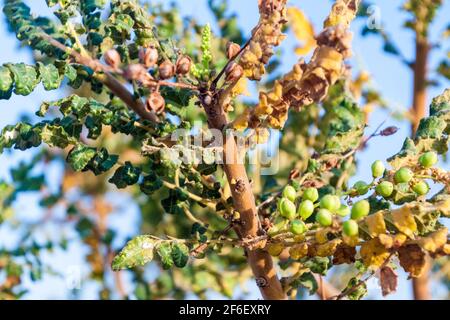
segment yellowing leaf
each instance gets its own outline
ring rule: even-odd
[[[403,234],[391,235],[384,234],[380,234],[377,238],[381,241],[380,242],[386,249],[397,248],[401,247],[406,241],[407,240],[407,236]]]
[[[380,234],[385,234],[386,232],[386,227],[384,219],[383,212],[379,211],[369,216],[365,219],[365,221],[368,227],[369,233],[371,237],[375,237],[379,235]]]
[[[311,51],[316,45],[316,42],[314,36],[314,31],[313,27],[311,23],[302,11],[295,7],[291,7],[287,9],[287,14],[294,34],[297,39],[302,42],[302,45],[297,47],[294,52],[299,55],[305,55]]]
[[[333,255],[336,250],[337,246],[343,241],[339,239],[335,239],[333,240],[321,245],[318,245],[316,248],[316,252],[317,256],[323,257],[327,257]]]
[[[360,254],[362,259],[365,266],[372,269],[376,269],[380,267],[386,260],[390,254],[386,249],[381,243],[378,238],[375,238],[365,242],[361,245]]]
[[[243,131],[244,130],[248,127],[249,115],[249,111],[247,108],[244,112],[233,121],[233,128],[239,131]]]
[[[297,244],[291,247],[289,251],[290,257],[295,260],[301,259],[302,258],[306,256],[308,252],[308,245],[305,243],[300,243],[302,244]]]
[[[238,96],[239,95],[250,96],[250,93],[248,89],[248,82],[247,78],[243,77],[242,76],[234,86],[231,91],[231,95],[234,97]]]
[[[333,6],[330,14],[325,22],[325,27],[329,27],[333,26],[342,25],[346,27],[349,26],[350,22],[356,17],[357,1],[355,0],[337,0]]]
[[[330,230],[329,228],[323,228],[319,230],[315,233],[315,239],[318,244],[323,244],[327,242],[328,242],[328,236],[327,236]]]
[[[414,234],[417,230],[417,226],[411,211],[410,207],[406,206],[403,206],[403,207],[399,209],[394,211],[391,213],[393,220],[393,222],[397,229],[401,232],[402,232],[409,237],[412,238],[414,237]]]
[[[438,250],[444,246],[447,242],[447,239],[448,229],[444,227],[430,234],[429,236],[421,238],[418,242],[419,245],[425,250],[430,252],[434,252]]]
[[[357,236],[350,237],[345,235],[343,237],[343,242],[347,245],[351,247],[356,247],[359,243],[359,237]]]

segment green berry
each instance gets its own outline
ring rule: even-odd
[[[288,199],[286,198],[282,198],[279,207],[281,216],[282,216],[290,220],[293,220],[296,216],[296,208],[294,203]]]
[[[408,168],[401,168],[395,173],[394,178],[395,182],[398,183],[405,183],[410,181],[413,177],[413,172]]]
[[[342,226],[343,232],[345,235],[350,237],[357,236],[358,234],[359,228],[358,223],[354,220],[347,220],[349,221],[345,221]]]
[[[336,212],[336,214],[342,217],[344,217],[350,214],[350,212],[351,212],[349,207],[343,204],[342,203],[340,207]]]
[[[394,185],[390,182],[388,181],[384,181],[382,182],[376,186],[376,193],[383,197],[387,198],[388,197],[391,195],[394,189]]]
[[[316,222],[320,224],[321,226],[326,227],[331,225],[332,223],[332,214],[329,210],[325,209],[321,209],[317,212],[316,217]]]
[[[336,197],[338,196],[328,194],[321,198],[320,203],[320,207],[324,209],[326,209],[333,212],[339,209],[341,204],[340,201],[339,197]]]
[[[355,220],[357,220],[362,218],[368,215],[370,210],[370,205],[368,201],[366,200],[362,200],[357,202],[353,205],[353,206],[351,210],[351,218]]]
[[[419,162],[423,167],[428,168],[432,167],[434,165],[438,162],[438,157],[436,153],[431,151],[429,152],[427,152],[424,154],[419,158]]]
[[[354,185],[353,187],[359,195],[363,195],[367,193],[369,189],[369,185],[363,181],[357,181]]]
[[[312,201],[310,200],[305,200],[301,202],[298,209],[298,213],[303,220],[305,220],[309,218],[312,214],[314,210],[314,205]]]
[[[319,197],[317,188],[312,187],[308,187],[310,188],[305,189],[303,193],[302,198],[304,200],[309,200],[313,202],[317,201]]]
[[[374,162],[371,167],[372,175],[375,178],[380,177],[384,174],[385,168],[385,167],[382,161],[378,160]]]
[[[290,229],[292,233],[296,235],[300,235],[304,233],[306,230],[306,226],[304,222],[300,220],[294,220],[291,222],[291,226]]]
[[[414,184],[413,188],[412,188],[414,192],[420,196],[427,194],[429,190],[429,188],[428,184],[424,181],[420,181],[415,184]]]
[[[297,195],[296,190],[291,186],[289,185],[285,187],[282,193],[282,196],[288,199],[293,202],[295,201]]]

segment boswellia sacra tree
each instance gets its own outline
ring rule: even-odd
[[[88,259],[92,265],[94,278],[102,278],[109,267],[115,272],[129,268],[139,284],[136,296],[147,298],[167,296],[182,297],[191,290],[203,298],[209,288],[230,297],[239,281],[253,277],[264,299],[296,298],[299,287],[324,293],[323,276],[335,265],[350,265],[357,271],[343,290],[326,297],[330,299],[360,299],[367,293],[366,281],[375,275],[379,276],[383,295],[395,291],[397,284],[396,268],[400,265],[413,279],[422,276],[428,258],[438,259],[449,255],[448,231],[442,220],[450,215],[450,174],[437,166],[440,157],[447,154],[450,128],[450,89],[434,98],[429,108],[429,116],[419,120],[414,136],[406,138],[401,150],[390,158],[363,165],[374,177],[368,182],[347,183],[356,170],[355,154],[373,138],[387,139],[398,130],[394,127],[381,127],[365,136],[367,114],[358,104],[358,87],[346,63],[352,54],[352,35],[348,28],[359,12],[360,0],[335,0],[321,30],[314,36],[301,11],[295,7],[288,7],[287,0],[260,0],[254,4],[260,18],[250,35],[245,36],[234,26],[236,17],[228,16],[225,2],[209,1],[209,5],[219,23],[222,36],[213,36],[210,26],[199,26],[193,20],[184,21],[180,29],[177,13],[148,8],[137,1],[105,0],[46,0],[57,19],[33,15],[24,1],[5,0],[3,10],[10,27],[22,43],[32,48],[37,64],[3,63],[0,67],[0,99],[13,99],[14,95],[30,95],[40,83],[46,91],[66,87],[72,91],[61,99],[43,102],[36,114],[42,120],[31,123],[27,120],[5,127],[0,134],[0,152],[10,149],[26,150],[44,144],[50,148],[34,157],[32,163],[13,169],[14,184],[1,183],[2,212],[6,212],[19,192],[41,189],[45,179],[30,172],[35,163],[65,157],[68,175],[61,190],[67,190],[71,178],[81,176],[96,181],[87,193],[93,197],[98,212],[109,212],[100,195],[105,181],[119,189],[129,188],[151,218],[146,232],[131,239],[118,250],[111,244],[115,233],[84,216],[79,207],[68,204],[66,213],[76,222],[80,237],[92,249]],[[307,46],[314,48],[310,60],[300,59],[286,74],[277,74],[276,48],[284,41],[286,28],[291,28],[305,45],[296,49],[300,55]],[[8,282],[2,285],[3,295],[15,296],[23,269],[12,257],[40,251],[46,247],[34,244],[13,252],[1,251],[0,269],[7,269]],[[280,130],[281,163],[278,167],[255,156],[274,130]],[[162,269],[160,278],[153,287],[146,284],[142,266],[153,261]],[[74,200],[62,192],[45,196],[42,203],[47,208]],[[249,82],[259,91],[259,100],[251,105],[243,100]],[[110,259],[101,257],[104,247]]]

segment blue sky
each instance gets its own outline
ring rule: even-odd
[[[374,86],[379,88],[394,109],[403,110],[409,107],[411,101],[412,75],[409,69],[393,56],[387,55],[381,50],[381,41],[374,37],[362,38],[359,31],[366,21],[360,20],[351,27],[355,31],[354,44],[354,56],[351,63],[355,66],[362,66],[372,74],[374,79]],[[363,164],[352,181],[370,179],[370,163],[377,159],[386,159],[400,149],[404,139],[409,133],[409,124],[395,121],[385,111],[376,111],[371,117],[370,126],[367,132],[371,132],[383,121],[387,119],[386,125],[396,125],[401,129],[397,134],[387,140],[380,138],[372,140],[368,149],[358,154],[357,160]],[[407,15],[398,9],[404,1],[394,0],[380,0],[375,2],[379,8],[384,27],[394,38],[398,46],[407,58],[412,58],[414,53],[412,32],[401,28]],[[64,96],[64,91],[46,92],[41,88],[27,97],[15,96],[9,101],[0,100],[0,128],[15,122],[21,113],[34,112],[42,100],[50,100]],[[8,62],[32,62],[30,51],[20,48],[14,36],[7,32],[3,18],[0,22],[0,41],[1,47],[0,64]],[[306,13],[313,23],[316,31],[320,30],[322,22],[330,8],[331,1],[303,0],[290,0],[290,5],[299,7]],[[230,10],[238,13],[240,25],[247,35],[259,19],[255,11],[257,0],[230,0]],[[33,285],[28,298],[67,298],[65,282],[49,276],[41,284]],[[207,8],[207,0],[180,0],[175,2],[179,4],[183,15],[193,16],[201,23],[207,23],[213,20]],[[63,270],[69,265],[82,265],[83,248],[77,244],[71,247],[70,254],[58,253],[53,257],[49,257],[57,267]],[[432,40],[439,43],[439,37],[449,22],[450,2],[445,0],[445,4],[431,28]],[[0,154],[0,178],[9,179],[8,168],[21,159],[28,158],[30,153],[15,152],[12,156]],[[283,57],[283,69],[288,71],[298,58],[292,51],[296,40],[290,39],[282,44],[286,53]],[[26,212],[27,216],[39,216],[39,210],[35,207],[32,196],[24,198],[17,206],[18,211]],[[401,279],[398,292],[389,298],[409,299],[411,295],[405,273],[400,273]],[[441,79],[439,86],[430,88],[427,100],[442,92],[449,82]],[[47,12],[44,0],[27,1],[39,13]],[[95,284],[89,284],[83,291],[81,298],[95,298],[94,292]],[[443,49],[432,53],[430,67],[435,67],[443,56]],[[13,241],[16,239],[8,237],[11,233],[0,226],[0,241]],[[137,233],[131,222],[123,231],[124,235]],[[380,298],[375,283],[370,291],[373,297]],[[168,5],[169,1],[160,0],[149,3],[164,3]],[[132,216],[137,217],[136,208],[132,208]],[[56,179],[60,173],[56,167],[54,174]],[[448,50],[450,42],[443,48]],[[259,297],[254,287],[255,297]],[[448,163],[443,167],[449,168]],[[116,223],[114,218],[111,223]]]

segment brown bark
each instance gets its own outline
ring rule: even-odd
[[[427,97],[426,93],[427,85],[427,70],[429,47],[428,41],[424,38],[419,35],[416,39],[416,57],[414,65],[414,85],[413,102],[411,111],[412,119],[412,136],[416,131],[420,121],[426,114],[426,101]]]
[[[431,270],[431,260],[428,256],[426,263],[425,269],[422,276],[421,276],[417,278],[413,278],[412,283],[414,300],[430,300],[432,299],[431,294],[429,288],[429,274]]]
[[[249,181],[245,167],[240,158],[240,153],[237,147],[235,139],[232,135],[225,135],[223,147],[223,168],[229,182],[235,209],[240,215],[240,221],[234,228],[239,238],[248,240],[258,236],[261,230],[254,196]],[[270,300],[278,300],[287,298],[283,290],[274,267],[272,259],[268,252],[260,248],[255,248],[247,247],[246,252],[247,259],[251,268],[263,298]],[[211,105],[203,104],[208,117],[208,123],[211,128],[220,130],[224,130],[228,124],[228,120],[221,103],[222,99],[217,99]]]
[[[429,45],[427,39],[419,34],[416,34],[416,43],[415,48],[416,52],[416,56],[413,68],[414,73],[413,102],[411,110],[412,119],[411,122],[411,135],[414,136],[421,119],[426,116],[427,82],[427,70],[429,50]],[[412,278],[412,283],[414,298],[416,300],[427,300],[431,299],[429,291],[429,273],[430,269],[429,265],[424,272],[422,276],[417,278]],[[428,260],[428,265],[431,264]]]

